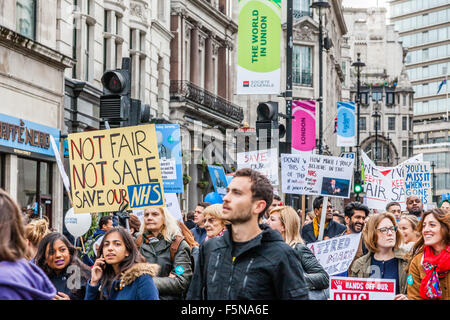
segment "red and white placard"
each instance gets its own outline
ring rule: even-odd
[[[358,278],[341,277],[330,277],[330,300],[394,300],[396,290],[395,285],[395,280],[389,279]]]

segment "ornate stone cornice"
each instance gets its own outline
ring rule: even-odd
[[[131,2],[130,5],[130,15],[133,16],[134,16],[141,20],[143,23],[148,24],[148,5],[146,4],[142,4],[134,2]]]
[[[8,48],[23,52],[25,55],[37,58],[43,60],[59,69],[72,68],[76,63],[76,61],[69,57],[53,49],[43,45],[35,41],[17,33],[7,28],[0,25],[0,43],[8,47]]]

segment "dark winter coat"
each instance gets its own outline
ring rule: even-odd
[[[190,229],[194,237],[196,242],[200,244],[202,244],[204,241],[207,235],[206,233],[206,229],[204,228],[198,227],[200,226],[195,226],[194,228]]]
[[[98,300],[100,296],[100,290],[104,290],[104,295],[107,300],[159,300],[158,295],[158,291],[153,281],[153,278],[157,273],[158,266],[147,263],[140,263],[133,266],[122,275],[119,280],[114,280],[110,292],[107,292],[109,288],[102,288],[100,283],[96,286],[91,286],[89,281],[87,286],[85,300]]]
[[[300,260],[303,268],[306,282],[311,290],[318,290],[327,289],[329,286],[329,276],[327,272],[323,268],[315,256],[309,248],[299,242],[295,247],[295,249]]]
[[[167,300],[180,299],[184,297],[189,287],[193,272],[191,264],[191,249],[185,240],[182,240],[174,257],[173,264],[170,258],[170,247],[175,238],[170,242],[166,240],[160,235],[158,243],[145,243],[144,241],[140,247],[140,253],[146,258],[147,262],[157,264],[160,268],[160,272],[153,280],[159,292],[161,300]],[[171,274],[174,275],[174,278],[168,276]]]
[[[74,264],[72,270],[70,266],[63,271],[59,274],[53,273],[49,276],[50,281],[52,282],[58,292],[62,292],[68,295],[71,300],[83,300],[85,296],[87,283],[90,277],[90,273],[88,267],[83,268]],[[74,288],[68,288],[72,286]]]
[[[331,219],[324,231],[324,240],[326,238],[325,237],[332,238],[336,237],[343,233],[346,229],[346,227],[345,226],[338,223]],[[315,237],[313,223],[308,223],[310,224],[305,225],[302,229],[301,235],[306,244],[312,243],[318,241],[316,235]]]
[[[271,229],[265,225],[259,225],[263,232],[240,248],[240,253],[234,258],[232,254],[234,245],[231,236],[231,225],[227,225],[228,231],[221,237],[212,238],[200,246],[199,255],[193,279],[186,299],[194,300],[244,300],[303,299],[308,298],[308,287],[305,281],[302,266],[294,250],[285,243],[279,232]]]

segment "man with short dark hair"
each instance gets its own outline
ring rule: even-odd
[[[207,202],[202,202],[197,205],[197,206],[194,212],[194,218],[193,222],[197,225],[193,228],[189,230],[194,234],[195,241],[197,241],[200,245],[205,240],[206,236],[206,230],[204,227],[205,219],[203,214],[203,210],[207,207],[211,205],[211,203]]]
[[[398,222],[401,216],[401,212],[402,213],[400,204],[397,202],[391,202],[386,205],[386,211],[394,215],[396,219],[397,223]]]
[[[419,197],[415,195],[410,195],[412,196],[407,197],[406,202],[406,208],[409,213],[410,214],[414,215],[420,219],[421,216],[423,212],[423,205]]]
[[[193,220],[194,220],[195,212],[191,210],[190,209],[186,215],[186,220],[184,222],[185,224],[188,228],[189,229],[195,228],[196,225]]]
[[[302,229],[302,236],[303,240],[307,243],[312,243],[318,241],[319,230],[320,226],[320,222],[322,210],[322,206],[324,198],[323,196],[319,196],[314,200],[313,205],[313,209],[316,216],[313,220],[313,222],[305,225]],[[332,206],[330,201],[328,201],[326,214],[325,221],[325,226],[323,240],[324,240],[338,236],[344,231],[347,230],[345,226],[338,223],[333,220],[333,215]]]
[[[262,218],[262,221],[264,224],[269,217],[269,212],[274,208],[278,206],[282,205],[281,199],[282,200],[280,196],[276,194],[274,194],[272,203],[266,211]]]
[[[369,208],[365,205],[361,203],[356,201],[357,202],[352,202],[346,205],[344,209],[345,219],[346,224],[347,228],[341,235],[341,236],[345,235],[361,233],[365,225],[365,221],[369,214]],[[361,236],[360,242],[356,253],[354,258],[347,271],[335,276],[339,276],[348,277],[348,271],[352,265],[354,261],[366,254],[368,251],[364,244],[363,237]]]
[[[89,266],[93,266],[97,256],[97,251],[103,237],[107,231],[113,228],[113,217],[109,215],[101,217],[98,223],[98,228],[95,232],[89,239],[86,243],[86,252],[82,256],[83,262]]]
[[[246,168],[237,171],[227,188],[227,193],[223,199],[223,218],[231,222],[223,236],[210,239],[200,246],[198,261],[187,297],[188,300],[263,300],[286,299],[291,300],[308,298],[308,287],[305,281],[303,268],[293,249],[285,243],[280,233],[263,224],[258,226],[258,222],[273,201],[273,188],[268,179],[259,172]]]

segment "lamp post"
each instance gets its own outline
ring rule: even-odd
[[[435,168],[436,166],[434,161],[433,160],[431,164],[432,172],[432,182],[433,180],[432,189],[432,201],[433,203],[436,198],[437,200],[436,196],[436,192],[435,175]]]
[[[359,174],[360,170],[360,102],[361,98],[360,93],[360,78],[361,70],[364,66],[365,68],[365,63],[361,62],[360,57],[360,53],[357,53],[357,61],[352,64],[353,67],[356,67],[357,73],[357,92],[355,102],[356,102],[357,110],[357,135],[356,156],[356,163],[357,167],[356,170],[356,174]],[[356,200],[356,201],[360,201],[359,196],[357,193]]]
[[[322,17],[321,10],[326,9],[331,7],[327,1],[314,1],[310,7],[318,9],[319,23],[319,98],[317,99],[319,103],[319,144],[318,148],[319,150],[319,154],[322,154],[323,150],[323,49],[324,45],[323,40]]]
[[[390,164],[390,141],[393,140],[389,137],[389,133],[388,132],[386,140],[387,144],[387,165],[389,168]]]
[[[378,119],[379,119],[381,115],[377,112],[379,111],[375,111],[372,115],[374,118],[375,116],[375,150],[374,159],[374,163],[377,164],[378,156],[378,127],[379,123]]]

